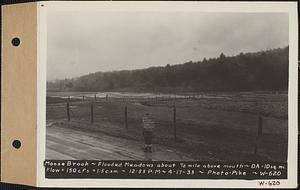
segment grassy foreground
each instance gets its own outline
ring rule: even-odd
[[[160,144],[174,148],[189,155],[196,160],[222,160],[245,161],[260,160],[285,161],[287,156],[288,131],[287,112],[287,94],[250,94],[234,94],[218,95],[218,98],[205,97],[197,99],[192,97],[188,99],[119,99],[108,98],[108,100],[87,98],[84,101],[79,99],[71,99],[70,104],[70,111],[71,121],[67,122],[66,109],[66,99],[57,97],[55,98],[47,97],[47,123],[53,122],[62,127],[70,127],[85,131],[98,132],[100,137],[102,133],[118,137],[140,141],[143,146],[142,127],[141,123],[143,114],[147,112],[151,114],[154,119],[156,124],[154,134],[154,144]],[[258,146],[258,155],[253,154],[256,141],[258,122],[258,115],[261,115],[263,119],[263,133]],[[176,108],[177,141],[174,140],[173,109],[174,104]],[[125,127],[125,106],[127,106],[128,126],[128,131]],[[91,105],[93,102],[94,122],[95,123],[91,124]]]

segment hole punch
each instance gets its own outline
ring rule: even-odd
[[[11,42],[13,46],[17,47],[18,46],[19,46],[21,42],[19,38],[18,37],[14,37],[16,38],[13,38]]]
[[[14,140],[12,144],[12,145],[15,149],[19,149],[21,146],[21,142],[18,140]]]

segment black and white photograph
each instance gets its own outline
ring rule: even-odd
[[[203,12],[165,12],[159,11],[146,12],[140,11],[132,12],[78,12],[74,11],[62,12],[57,11],[49,14],[47,22],[47,87],[46,110],[46,159],[61,160],[107,160],[220,161],[275,161],[286,162],[288,151],[288,99],[289,53],[289,19],[287,13]]]

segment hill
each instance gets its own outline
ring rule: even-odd
[[[203,59],[202,61],[194,62],[190,61],[183,64],[173,65],[167,65],[164,67],[151,67],[146,69],[114,71],[110,72],[98,72],[86,75],[76,78],[47,82],[47,91],[121,91],[144,92],[186,92],[209,91],[262,91],[287,90],[288,86],[288,71],[289,49],[287,47],[252,53],[241,53],[238,55],[228,57],[222,53],[218,58]]]

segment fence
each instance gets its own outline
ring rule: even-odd
[[[145,113],[150,113],[154,120],[156,125],[154,132],[157,139],[168,142],[175,141],[175,145],[185,140],[194,144],[200,144],[208,141],[210,146],[216,146],[233,147],[242,151],[251,152],[255,155],[259,155],[259,150],[269,149],[271,145],[275,141],[266,142],[266,139],[274,138],[274,135],[268,135],[273,132],[269,130],[270,126],[268,117],[260,114],[254,114],[231,112],[209,109],[198,107],[195,102],[196,98],[192,96],[183,98],[175,97],[170,98],[164,97],[141,98],[137,97],[133,98],[129,97],[121,98],[108,97],[87,96],[69,96],[64,99],[47,104],[47,120],[56,119],[65,119],[68,121],[82,121],[88,124],[101,128],[101,125],[106,124],[114,128],[122,129],[135,138],[141,136],[142,118]],[[278,120],[276,125],[280,125],[286,120]],[[278,134],[286,132],[282,129],[281,131],[274,131]],[[266,137],[263,133],[267,133]]]

